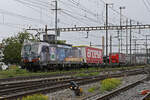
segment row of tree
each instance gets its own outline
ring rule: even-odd
[[[34,36],[29,33],[26,31],[22,32],[20,32],[15,36],[10,37],[2,40],[2,44],[4,45],[4,49],[3,54],[4,52],[4,57],[3,62],[5,62],[7,64],[20,64],[21,62],[21,51],[24,40],[30,40],[32,36],[32,40],[35,40]]]

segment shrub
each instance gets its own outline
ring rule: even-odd
[[[89,88],[88,91],[89,92],[93,93],[98,87],[94,86],[96,87]]]
[[[110,79],[106,79],[101,82],[101,86],[100,90],[103,92],[106,91],[110,91],[115,88],[121,84],[121,80],[120,79],[112,78],[108,78]]]
[[[36,94],[34,95],[25,97],[21,100],[48,100],[48,97],[41,94]]]

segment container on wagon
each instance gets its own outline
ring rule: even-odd
[[[88,64],[89,63],[94,63],[92,64],[97,63],[101,63],[99,64],[103,63],[103,56],[102,49],[90,47],[88,46],[74,46],[80,49],[81,51],[81,55],[80,55],[83,61],[83,62]]]
[[[126,63],[126,55],[122,53],[113,53],[109,54],[109,63],[119,64],[123,64]]]

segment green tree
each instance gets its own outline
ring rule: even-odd
[[[21,60],[21,51],[22,45],[25,39],[26,40],[30,40],[30,38],[31,36],[33,41],[34,40],[36,39],[31,35],[29,34],[31,33],[29,33],[25,31],[26,32],[21,32],[17,34],[17,36],[10,37],[6,39],[5,39],[2,41],[4,45],[4,61],[5,63],[16,64],[20,64]]]

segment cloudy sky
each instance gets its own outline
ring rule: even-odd
[[[110,5],[109,12],[109,22],[110,24],[119,25],[119,21],[120,17],[119,12],[119,8],[120,6],[124,6],[126,8],[122,10],[123,15],[122,18],[122,23],[125,24],[126,19],[132,19],[134,25],[138,22],[142,24],[149,24],[150,22],[149,17],[150,19],[150,1],[148,0],[58,0],[58,8],[61,8],[58,12],[58,26],[61,27],[65,27],[84,26],[99,26],[104,25],[105,21],[105,3],[109,3],[114,5]],[[48,24],[48,28],[54,28],[54,16],[55,14],[53,10],[55,6],[54,0],[1,0],[0,3],[0,41],[5,38],[15,35],[19,32],[22,31],[30,26],[30,27],[35,28],[44,28],[44,25]],[[71,32],[61,33],[61,35],[59,39],[67,40],[68,43],[76,45],[89,45],[90,41],[94,45],[101,45],[101,37],[105,35],[105,31],[97,31],[95,32],[93,31],[89,33],[89,38],[85,38],[86,36],[86,32]],[[132,31],[134,32],[135,36],[139,38],[143,38],[141,34],[135,35],[139,31],[137,30]],[[113,36],[117,36],[117,31],[109,31]],[[148,34],[149,30],[144,30],[143,29],[142,34]],[[118,40],[114,38],[113,43],[114,44],[118,44]],[[32,34],[36,34],[35,32],[31,32]],[[123,41],[126,42],[125,38]],[[116,48],[113,50],[116,50],[117,46]]]

